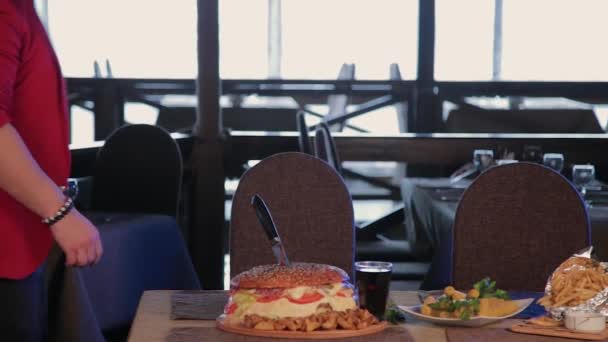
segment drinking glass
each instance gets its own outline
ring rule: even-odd
[[[392,271],[392,265],[390,262],[368,261],[355,262],[356,278],[356,283],[359,297],[360,307],[366,309],[380,320],[383,320],[386,308]]]
[[[547,166],[547,167],[551,168],[560,173],[562,172],[564,165],[564,158],[563,154],[557,153],[547,153],[543,155],[543,165]]]
[[[595,167],[592,165],[586,164],[588,165],[574,165],[572,169],[572,178],[573,182],[577,188],[579,188],[583,197],[586,195],[587,189],[591,183],[595,178]]]
[[[473,157],[473,161],[474,165],[478,171],[482,172],[489,168],[493,164],[494,152],[491,150],[485,150],[477,149],[479,150],[474,150]]]
[[[541,146],[533,145],[526,145],[523,149],[522,160],[531,162],[540,163],[542,160],[542,150]]]

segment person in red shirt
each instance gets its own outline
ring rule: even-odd
[[[45,341],[46,332],[46,297],[43,280],[43,265],[52,245],[55,241],[65,253],[67,266],[84,266],[96,263],[102,255],[102,247],[97,229],[73,207],[71,201],[59,187],[66,184],[70,169],[69,133],[68,111],[64,83],[57,60],[45,31],[34,9],[33,0],[1,0],[0,5],[0,341]]]

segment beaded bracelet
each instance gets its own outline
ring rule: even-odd
[[[51,226],[59,221],[65,217],[71,210],[74,206],[74,201],[71,197],[66,197],[66,201],[65,202],[59,210],[52,216],[43,219],[42,222],[50,226]]]
[[[78,194],[78,188],[77,183],[73,183],[69,182],[67,186],[61,186],[60,188],[66,197],[66,201],[64,203],[53,216],[48,217],[43,219],[41,222],[50,226],[56,223],[62,219],[71,211],[74,206],[74,202]]]

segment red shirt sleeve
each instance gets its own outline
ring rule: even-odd
[[[9,5],[10,1],[2,1],[0,4],[0,127],[11,121],[10,113],[12,108],[14,90],[22,45],[22,27],[16,10]]]

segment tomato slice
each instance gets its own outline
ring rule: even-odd
[[[352,296],[353,292],[351,289],[346,288],[341,290],[336,293],[336,296],[341,297],[347,297]]]
[[[227,314],[231,314],[235,312],[238,307],[238,305],[234,302],[230,304],[225,308],[225,313]]]
[[[290,297],[286,297],[290,302],[298,304],[305,304],[312,303],[318,301],[324,297],[323,295],[317,292],[312,292],[314,293],[305,293],[301,298],[295,299]]]

